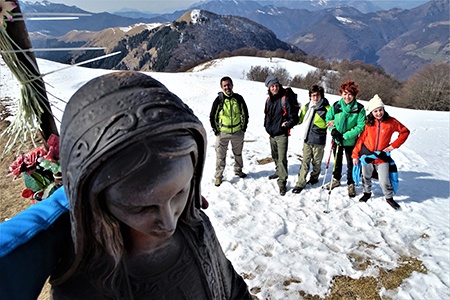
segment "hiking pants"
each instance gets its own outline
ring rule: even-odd
[[[306,178],[310,168],[310,162],[314,168],[313,169],[310,175],[310,180],[314,181],[318,180],[321,170],[321,165],[324,153],[325,145],[320,145],[308,144],[304,142],[303,145],[303,161],[300,168],[298,176],[298,180],[296,184],[297,187],[304,188],[307,182]]]
[[[355,145],[351,146],[339,146],[339,150],[336,158],[334,170],[333,175],[336,180],[340,181],[340,180],[342,176],[342,170],[343,156],[345,150],[345,154],[347,163],[347,184],[353,184],[354,182],[352,174],[353,170],[353,164],[352,157],[351,157],[354,146]],[[333,149],[333,154],[337,154],[336,153],[337,144],[334,144]]]
[[[235,160],[234,169],[235,173],[241,171],[242,171],[243,165],[242,153],[244,138],[244,133],[241,129],[238,132],[232,133],[221,132],[216,138],[215,151],[216,149],[216,166],[215,179],[222,181],[224,171],[226,163],[226,156],[229,142],[231,142],[232,150],[233,155]]]
[[[377,170],[379,183],[385,197],[388,198],[393,198],[394,191],[389,178],[389,163],[383,163],[381,164],[374,164],[362,165],[362,169],[363,179],[362,178],[363,185],[363,189],[365,193],[371,193],[372,182],[371,180],[374,167]]]
[[[285,187],[288,176],[287,152],[288,146],[288,135],[278,135],[280,136],[270,137],[270,141],[271,153],[273,159],[275,163],[275,167],[276,173],[279,177],[278,178],[277,183],[279,187]]]

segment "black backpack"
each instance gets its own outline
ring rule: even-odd
[[[298,116],[300,108],[300,107],[298,104],[298,99],[297,101],[298,95],[295,93],[294,93],[292,89],[288,87],[286,90],[285,94],[281,99],[281,104],[283,108],[284,114],[283,112],[283,116],[287,114],[285,106],[286,102],[286,98],[285,100],[287,94],[290,93],[291,96],[295,99],[296,105],[294,105],[293,109],[296,109],[296,113]],[[268,97],[266,101],[266,111],[268,107],[268,102],[270,99],[270,97]]]

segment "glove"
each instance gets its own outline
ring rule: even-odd
[[[220,135],[220,131],[214,130],[214,132],[215,136],[219,136]]]
[[[334,128],[331,132],[332,137],[333,137],[338,144],[342,144],[344,139],[342,134],[336,129]]]

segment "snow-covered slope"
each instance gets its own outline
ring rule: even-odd
[[[378,275],[379,269],[396,269],[400,257],[417,257],[427,267],[427,274],[415,272],[398,287],[392,290],[381,289],[380,294],[391,299],[449,299],[450,285],[449,134],[450,113],[446,112],[420,111],[386,107],[387,111],[411,130],[411,135],[404,145],[391,153],[399,169],[400,185],[395,198],[402,207],[402,211],[394,211],[385,201],[380,187],[375,180],[372,198],[366,203],[357,202],[362,190],[361,186],[357,187],[357,197],[352,199],[347,196],[346,177],[342,179],[343,185],[331,191],[330,214],[324,214],[327,195],[319,192],[330,147],[329,136],[319,184],[307,188],[299,194],[290,193],[296,182],[301,162],[299,156],[302,152],[298,126],[293,129],[288,151],[289,175],[287,196],[280,197],[276,183],[266,178],[274,172],[274,164],[258,165],[258,160],[270,157],[269,140],[263,126],[263,110],[267,92],[263,83],[246,81],[243,75],[253,65],[285,67],[293,76],[307,73],[313,66],[276,59],[271,62],[265,58],[232,57],[215,62],[208,68],[199,68],[190,73],[177,74],[161,73],[147,73],[163,83],[191,107],[203,123],[208,132],[208,144],[202,191],[211,205],[206,211],[212,221],[224,251],[239,273],[246,274],[246,282],[259,299],[301,299],[300,290],[323,297],[328,293],[334,276],[345,275],[355,278]],[[226,74],[234,79],[234,91],[241,94],[247,102],[250,118],[243,153],[245,171],[249,176],[243,180],[235,176],[232,168],[233,160],[229,151],[223,184],[219,187],[214,186],[215,153],[214,148],[215,137],[209,125],[209,114],[212,103],[220,89],[219,79]],[[82,85],[90,79],[110,71],[88,69],[76,67],[46,76],[47,88],[50,93],[66,101]],[[17,97],[16,84],[3,65],[0,70],[2,78],[0,97]],[[40,72],[45,73],[64,66],[49,61],[39,60]],[[309,100],[307,90],[294,89],[302,106]],[[372,262],[365,271],[359,268],[356,259]],[[64,105],[60,100],[51,100],[55,105],[63,109]],[[340,100],[338,96],[326,95],[330,102]],[[59,120],[62,113],[55,109],[54,113]],[[290,285],[282,285],[287,280],[293,280]],[[327,182],[332,177],[328,171]]]

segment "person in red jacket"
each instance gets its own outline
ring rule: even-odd
[[[411,132],[402,124],[394,118],[390,116],[384,109],[384,104],[377,94],[366,104],[366,124],[364,130],[358,139],[356,144],[352,153],[353,163],[356,167],[359,158],[363,155],[370,155],[376,153],[377,157],[391,158],[386,153],[400,147],[405,142]],[[395,209],[401,208],[393,199],[394,190],[390,181],[389,172],[390,164],[381,158],[377,158],[367,165],[362,164],[363,184],[363,195],[359,201],[366,202],[371,196],[371,180],[374,169],[378,172],[378,177],[380,185],[387,202]],[[399,137],[391,143],[391,138],[394,132],[399,132]]]

